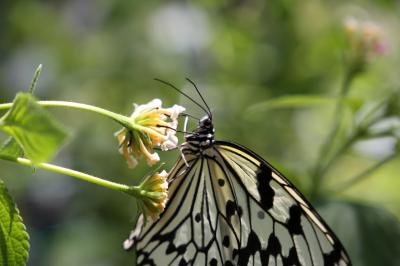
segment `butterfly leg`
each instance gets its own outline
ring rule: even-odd
[[[185,163],[187,169],[189,166],[189,165],[185,157],[184,152],[184,146],[182,145],[180,146],[180,150],[181,156],[182,158]],[[188,122],[189,117],[187,116],[185,116],[184,125],[184,132],[187,132],[187,128]],[[186,133],[185,134],[184,133],[185,139],[188,134]]]
[[[186,166],[187,169],[189,167],[189,165],[186,159],[184,152],[184,146],[180,146],[179,150],[180,148],[180,153],[183,160]]]
[[[189,116],[186,115],[185,118],[184,123],[184,127],[183,131],[185,132],[184,136],[186,139],[187,134],[188,136],[187,129],[187,128]]]

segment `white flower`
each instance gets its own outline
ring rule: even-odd
[[[161,144],[160,146],[163,151],[165,151],[173,149],[177,147],[178,143],[178,139],[175,135],[167,133],[168,139]]]
[[[178,145],[178,140],[176,136],[176,132],[178,124],[177,120],[179,116],[185,109],[183,106],[175,105],[170,108],[162,108],[162,103],[160,99],[155,99],[146,104],[140,105],[134,105],[135,107],[134,111],[130,117],[131,126],[122,129],[115,134],[118,140],[119,145],[119,149],[127,161],[130,168],[136,166],[138,158],[145,156],[149,165],[153,165],[160,160],[158,153],[152,152],[154,147],[159,147],[163,150],[169,150],[174,148]]]
[[[135,104],[134,105],[134,111],[131,115],[131,119],[132,118],[136,117],[143,113],[147,112],[151,110],[161,108],[162,104],[162,101],[159,99],[153,99],[153,100],[146,104],[139,105]]]
[[[174,107],[169,108],[171,113],[170,118],[175,122],[179,115],[180,114],[185,111],[185,108],[181,106],[177,105],[172,106]]]

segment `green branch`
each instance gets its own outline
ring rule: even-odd
[[[130,122],[128,117],[127,117],[123,115],[112,112],[102,108],[86,104],[64,101],[37,101],[38,104],[42,106],[49,107],[62,107],[71,108],[88,111],[96,113],[112,119],[117,122],[126,127],[134,127],[134,123]],[[11,108],[13,104],[14,103],[3,103],[5,104],[0,104],[0,110],[6,110]]]
[[[326,157],[330,152],[332,148],[332,140],[336,138],[340,128],[341,118],[343,114],[344,100],[349,90],[352,81],[355,75],[354,71],[347,70],[342,84],[341,89],[337,103],[335,107],[334,112],[333,123],[329,132],[322,144],[319,153],[317,161],[311,175],[311,191],[310,196],[312,200],[316,199],[322,183],[323,176],[329,168],[331,163],[337,159],[335,158],[325,163]],[[340,150],[346,150],[348,144]]]
[[[374,117],[374,114],[387,103],[388,98],[386,97],[379,102],[365,114],[352,133],[339,146],[336,150],[332,151],[334,140],[336,139],[340,129],[341,121],[341,117],[343,114],[345,97],[348,93],[351,82],[354,78],[357,72],[349,71],[346,75],[342,86],[341,93],[334,111],[334,117],[332,126],[330,131],[323,143],[320,150],[317,162],[312,172],[311,181],[311,199],[314,200],[319,196],[318,194],[322,185],[323,180],[326,174],[335,162],[359,139],[366,136],[367,131],[369,127],[378,121],[381,117],[378,116]]]
[[[0,159],[9,160],[7,161],[12,161],[21,165],[34,167],[39,169],[51,171],[63,174],[92,183],[108,188],[128,193],[132,190],[132,187],[122,184],[110,181],[91,175],[70,169],[63,167],[47,163],[43,163],[35,164],[30,160],[23,158],[11,158],[7,156],[0,155]]]

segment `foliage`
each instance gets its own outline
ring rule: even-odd
[[[0,244],[0,265],[9,266],[21,266],[25,265],[28,258],[29,243],[28,241],[29,237],[18,210],[14,202],[8,192],[3,182],[0,179]]]
[[[5,156],[11,158],[9,159],[17,158],[23,155],[23,151],[22,149],[15,140],[14,138],[10,137],[4,142],[0,149],[0,155]]]
[[[36,163],[44,162],[49,160],[65,139],[66,134],[59,124],[54,121],[43,108],[37,104],[31,94],[25,93],[18,93],[12,107],[1,119],[0,122],[0,128],[12,136],[23,149],[26,157]],[[11,145],[15,147],[10,140],[7,145],[7,152],[11,153]]]

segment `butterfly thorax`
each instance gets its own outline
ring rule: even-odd
[[[189,134],[188,133],[185,137],[186,142],[182,144],[182,151],[188,151],[192,153],[196,153],[201,152],[206,149],[213,145],[215,141],[214,138],[214,134],[215,130],[213,126],[211,118],[208,116],[204,116],[199,122],[198,127]]]

